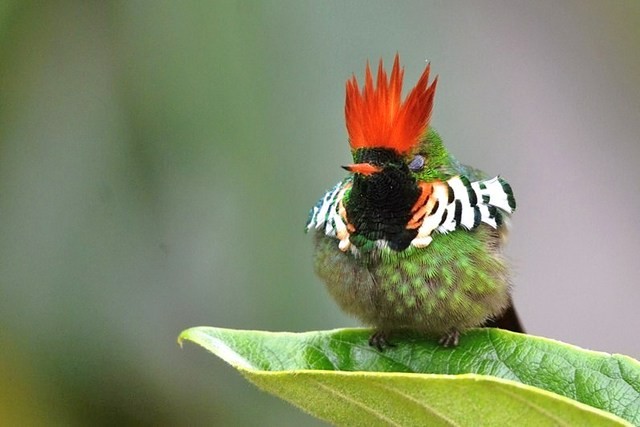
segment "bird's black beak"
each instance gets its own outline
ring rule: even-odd
[[[342,166],[342,168],[352,173],[359,173],[363,175],[371,175],[379,172],[383,169],[381,167],[367,163],[357,163],[349,165]]]

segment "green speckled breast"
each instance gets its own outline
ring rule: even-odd
[[[315,259],[316,272],[325,282],[330,293],[343,309],[368,325],[384,331],[409,329],[436,336],[444,334],[454,329],[460,330],[481,325],[486,319],[499,315],[508,304],[509,283],[508,272],[500,251],[500,232],[487,226],[482,226],[473,231],[459,230],[446,234],[438,234],[427,248],[410,247],[399,252],[388,249],[377,249],[356,257],[350,252],[343,252],[339,250],[335,239],[318,232],[315,237],[316,250]]]

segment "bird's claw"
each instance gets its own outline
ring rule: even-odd
[[[396,345],[388,341],[389,338],[388,333],[381,331],[375,331],[369,339],[368,344],[373,347],[377,348],[381,353],[387,347],[396,347]]]
[[[440,338],[439,343],[441,345],[446,348],[458,346],[459,342],[460,333],[456,330],[452,330]]]

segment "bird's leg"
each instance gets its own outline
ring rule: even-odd
[[[395,347],[397,346],[389,341],[389,333],[384,331],[380,331],[378,330],[371,335],[368,342],[370,346],[375,347],[380,351],[384,351],[385,347]]]
[[[460,333],[457,329],[453,329],[441,337],[439,341],[439,344],[446,348],[450,347],[454,347],[458,346]]]
[[[370,346],[375,347],[380,351],[384,351],[385,347],[396,347],[389,340],[390,333],[386,331],[376,330],[370,337],[368,342]],[[379,288],[375,277],[371,270],[370,265],[367,263],[366,267],[374,287],[375,289]]]

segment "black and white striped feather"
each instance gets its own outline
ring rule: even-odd
[[[410,244],[416,247],[425,247],[431,243],[433,232],[443,234],[459,229],[472,230],[484,223],[494,228],[498,228],[502,225],[504,213],[510,214],[515,211],[516,205],[512,190],[508,183],[499,177],[471,182],[466,176],[459,175],[442,182],[434,182],[431,197],[436,199],[431,212],[427,212],[418,230],[418,234]],[[327,236],[342,240],[341,249],[346,250],[348,246],[344,241],[344,236],[346,225],[339,213],[340,202],[351,180],[347,179],[339,183],[325,194],[311,210],[306,226],[306,231],[316,230],[321,231]]]

